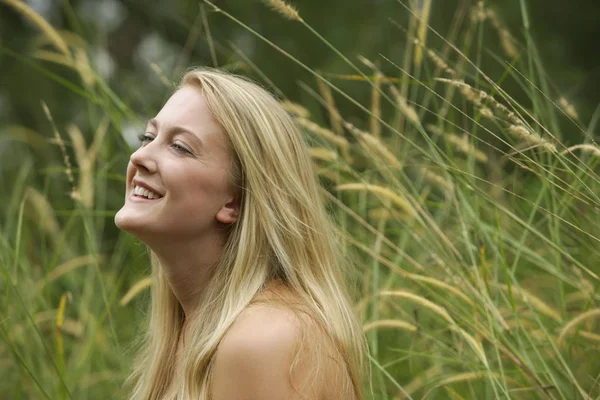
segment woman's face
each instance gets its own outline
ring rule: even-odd
[[[237,217],[238,207],[229,177],[230,165],[230,152],[227,146],[225,134],[207,107],[200,90],[187,85],[174,93],[153,120],[149,120],[140,148],[131,155],[127,170],[125,205],[115,215],[115,222],[118,227],[136,236],[148,244],[156,239],[194,239],[213,232],[219,225],[234,222]]]

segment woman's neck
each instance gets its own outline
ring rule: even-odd
[[[200,300],[213,274],[213,270],[220,256],[224,242],[224,236],[216,234],[190,240],[178,240],[150,247],[155,254],[175,296],[181,305],[187,320],[197,308]]]

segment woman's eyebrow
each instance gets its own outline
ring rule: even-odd
[[[168,130],[172,133],[183,133],[185,134],[194,140],[199,146],[203,147],[203,143],[202,141],[198,136],[188,129],[180,126],[173,126]],[[154,128],[158,130],[160,125],[158,120],[154,118],[153,118],[149,120],[148,121],[148,125],[152,125]]]

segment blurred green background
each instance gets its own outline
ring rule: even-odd
[[[0,400],[28,398],[118,398],[134,352],[131,343],[140,333],[148,290],[128,298],[126,294],[150,272],[145,247],[117,230],[111,218],[123,202],[125,166],[146,120],[157,113],[185,68],[197,65],[217,66],[252,77],[281,97],[303,105],[310,113],[310,120],[335,131],[328,107],[314,98],[326,94],[313,75],[290,60],[290,54],[321,74],[407,135],[401,140],[339,94],[334,95],[336,106],[343,118],[386,144],[370,148],[347,126],[339,136],[349,140],[354,161],[310,135],[319,174],[327,188],[338,188],[338,198],[377,229],[368,231],[340,206],[333,207],[349,237],[363,243],[356,300],[374,358],[373,399],[403,398],[401,385],[418,399],[477,398],[584,398],[582,391],[597,394],[600,373],[598,307],[598,213],[600,209],[595,148],[575,164],[556,153],[519,153],[529,170],[505,154],[524,144],[513,138],[499,146],[495,133],[509,139],[507,120],[482,121],[481,110],[449,90],[440,101],[424,89],[440,87],[433,61],[417,63],[405,30],[415,33],[415,21],[400,2],[377,0],[294,1],[303,19],[371,77],[375,72],[358,61],[358,55],[374,62],[391,84],[410,89],[407,103],[374,105],[372,86],[303,25],[287,20],[260,1],[215,1],[216,5],[279,46],[283,54],[206,3],[194,1],[30,0],[23,2],[39,15],[26,19],[16,0],[0,0],[0,185],[0,264],[1,268],[0,329]],[[429,25],[447,40],[463,50],[476,65],[514,97],[510,103],[524,106],[566,146],[594,142],[600,110],[600,1],[510,0],[481,3],[496,16],[477,22],[477,1],[415,0],[406,2],[417,12],[430,3]],[[364,194],[346,196],[340,187],[359,181],[385,186],[420,200],[434,224],[405,220],[406,214],[385,214],[389,205]],[[430,307],[377,300],[379,290],[408,290],[445,307],[454,324],[449,330]],[[425,42],[458,71],[456,76],[492,89],[430,30]],[[438,121],[434,127],[460,132],[486,154],[484,161],[441,140],[429,125]],[[68,43],[75,67],[64,64],[38,17],[44,18]],[[463,339],[472,335],[490,362],[484,365]],[[562,347],[579,316],[585,315],[585,329]],[[407,65],[425,84],[409,79],[380,55],[401,66]],[[572,105],[578,129],[551,102],[560,103],[562,109]],[[466,112],[444,114],[443,109],[452,102]],[[510,35],[515,51],[507,51],[500,32]],[[457,190],[454,198],[435,185],[441,183]],[[508,320],[512,328],[494,325],[499,314]],[[409,123],[411,105],[420,114],[417,122]],[[528,86],[527,79],[541,87],[546,97]],[[390,174],[388,161],[402,165]],[[527,295],[504,295],[513,288]],[[525,78],[510,70],[512,62]],[[395,266],[411,273],[398,275]],[[435,162],[448,162],[446,171]],[[531,122],[537,133],[547,133]],[[408,147],[406,137],[418,144]],[[415,258],[409,263],[403,252]]]
[[[168,78],[176,80],[183,68],[193,65],[224,66],[242,61],[231,45],[240,50],[291,99],[301,102],[309,96],[298,86],[298,80],[313,85],[314,78],[244,29],[205,5],[206,25],[203,20],[198,1],[32,0],[27,2],[55,27],[74,31],[87,42],[90,62],[111,87],[131,108],[151,114],[163,103],[167,91],[149,64],[156,63]],[[578,110],[585,122],[600,101],[600,3],[595,0],[578,0],[567,4],[559,0],[527,0],[526,4],[530,18],[530,29],[557,96],[565,96]],[[41,99],[53,105],[54,118],[59,125],[83,117],[85,105],[79,97],[36,70],[35,65],[43,64],[45,68],[65,78],[76,78],[76,73],[67,68],[31,59],[30,54],[39,31],[10,8],[0,5],[0,34],[2,50],[0,57],[0,121],[2,125],[17,123],[36,129],[47,129],[47,122],[40,106]],[[369,0],[330,1],[304,0],[296,4],[305,20],[352,60],[360,54],[373,61],[381,53],[399,63],[405,49],[405,35],[395,24],[408,27],[408,13],[395,1]],[[291,24],[257,0],[244,1],[219,1],[215,3],[314,69],[338,74],[351,73],[345,63],[299,24]],[[443,0],[433,2],[429,23],[444,37],[448,37],[450,25],[463,10],[472,7],[476,1]],[[484,2],[496,11],[503,23],[519,42],[524,43],[520,0]],[[483,38],[485,47],[496,54],[500,53],[498,36],[490,29]],[[501,74],[503,67],[487,59],[481,68],[493,78]],[[208,30],[214,42],[214,61],[208,43]],[[239,72],[256,76],[252,71],[241,66]],[[441,42],[429,33],[434,48]],[[349,85],[348,89],[359,91],[362,85]],[[382,62],[381,68],[386,72],[392,69]],[[11,51],[31,62],[17,58]],[[414,1],[416,7],[424,1]]]

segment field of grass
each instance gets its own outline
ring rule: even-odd
[[[372,376],[364,378],[369,399],[600,399],[600,167],[600,148],[594,140],[600,108],[587,121],[579,118],[577,110],[553,89],[529,32],[526,1],[520,1],[525,41],[521,44],[505,29],[493,10],[477,5],[463,13],[445,37],[428,26],[430,0],[403,22],[393,22],[406,49],[399,63],[383,54],[376,60],[342,54],[294,10],[276,0],[267,2],[291,24],[303,26],[343,61],[347,68],[343,71],[317,71],[273,44],[273,54],[310,72],[316,80],[301,84],[311,101],[298,104],[271,86],[305,132],[329,209],[339,223],[339,235],[357,265],[353,277],[356,308],[369,341]],[[0,143],[11,149],[0,170],[0,277],[0,399],[90,399],[125,398],[122,385],[134,353],[132,343],[142,330],[150,267],[145,247],[114,227],[113,216],[122,205],[125,167],[131,150],[123,134],[129,121],[139,122],[144,110],[133,109],[94,71],[87,57],[85,43],[72,32],[58,31],[19,0],[2,0],[40,30],[38,47],[13,55],[25,64],[35,64],[42,75],[80,96],[87,108],[86,118],[60,127],[53,120],[54,103],[38,102],[47,119],[47,130],[38,132],[24,126],[0,127]],[[269,86],[273,84],[242,52],[238,62]],[[244,25],[243,18],[206,1],[207,9]],[[497,36],[498,52],[483,47],[483,34]],[[502,72],[493,78],[482,67],[491,63]],[[171,81],[155,66],[167,94]],[[248,31],[270,44],[270,39],[247,27]],[[52,65],[62,65],[65,75],[56,74]],[[325,119],[314,110],[327,110]]]

